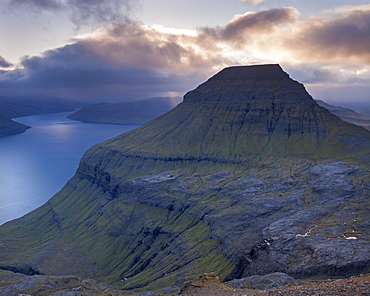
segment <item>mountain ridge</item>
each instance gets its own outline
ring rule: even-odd
[[[281,94],[284,88],[275,93],[275,90],[283,78],[287,79],[288,75],[277,65],[266,65],[262,66],[234,67],[225,69],[194,90],[187,93],[184,97],[184,102],[172,112],[164,115],[166,119],[151,122],[144,126],[134,133],[141,132],[140,136],[143,140],[139,146],[135,141],[129,137],[132,133],[127,133],[125,143],[117,145],[129,152],[140,149],[140,153],[156,151],[157,155],[162,155],[161,147],[166,151],[177,152],[177,155],[193,154],[201,158],[205,156],[218,154],[222,158],[237,158],[241,155],[260,153],[267,150],[267,154],[276,152],[281,155],[287,154],[306,155],[320,155],[324,157],[345,145],[336,139],[341,134],[341,130],[349,129],[360,134],[367,134],[360,128],[354,129],[323,108],[319,106],[305,90],[303,85],[288,79],[289,91]],[[257,91],[255,95],[251,94],[248,89],[252,89],[263,82],[254,83],[250,86],[246,83],[247,91],[238,91],[239,85],[234,86],[234,81],[243,81],[245,69],[253,74],[255,69],[264,68],[269,76],[270,71],[281,75],[270,80],[267,89],[261,92]],[[167,147],[161,133],[162,129],[166,129],[166,135],[183,135],[175,141],[170,140]],[[328,151],[321,150],[319,141],[329,141],[325,144],[327,148],[332,141],[334,147]],[[233,78],[220,83],[218,79],[221,74],[221,81],[225,72]],[[235,79],[235,74],[231,73],[235,70],[244,69],[239,74],[239,80]],[[176,122],[175,128],[165,126],[166,120],[171,123]],[[223,144],[221,138],[228,133],[232,135],[229,139],[225,139]],[[273,147],[268,143],[272,141],[280,144]],[[199,95],[208,98],[197,101]],[[220,121],[217,126],[214,121],[216,117]],[[150,130],[151,125],[155,126],[158,130]],[[137,148],[129,147],[130,143],[134,143]],[[212,143],[214,139],[221,140],[216,143]],[[202,145],[198,145],[200,141],[207,142]],[[208,85],[213,92],[207,90]],[[334,130],[332,136],[329,130]],[[299,108],[289,107],[298,105]],[[220,89],[227,90],[220,93]],[[242,100],[237,98],[241,96]],[[217,104],[207,102],[216,102]]]
[[[283,272],[297,278],[316,276],[325,277],[370,272],[369,218],[366,209],[370,208],[368,189],[370,131],[345,122],[318,105],[299,83],[290,80],[289,76],[277,65],[227,68],[185,96],[184,101],[169,112],[136,129],[92,147],[85,154],[74,177],[44,205],[20,219],[9,222],[0,227],[0,268],[5,269],[14,268],[35,273],[55,275],[67,273],[96,279],[123,289],[157,289],[180,284],[205,272],[215,272],[224,281],[253,275]],[[257,70],[257,81],[249,84]],[[247,90],[259,87],[254,95]],[[261,74],[265,73],[265,90]],[[244,78],[246,92],[241,87]],[[285,92],[287,85],[294,85]]]
[[[364,115],[360,113],[350,109],[341,107],[339,106],[334,106],[326,103],[320,100],[316,100],[317,103],[342,119],[343,120],[363,127],[367,129],[370,129],[370,117]]]

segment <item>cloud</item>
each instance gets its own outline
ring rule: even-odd
[[[130,0],[88,0],[90,1],[82,0],[10,0],[10,7],[17,8],[22,8],[33,9],[36,11],[51,11],[56,13],[60,13],[62,12],[67,13],[71,21],[78,27],[85,25],[91,25],[96,27],[96,25],[115,25],[124,23],[130,20],[130,16],[133,10],[139,5],[140,1]]]
[[[252,6],[256,6],[260,4],[269,1],[267,0],[240,0],[241,2],[246,3]]]
[[[148,68],[154,69],[168,73],[189,72],[204,72],[216,65],[227,64],[222,62],[222,57],[215,51],[210,51],[202,47],[202,44],[198,42],[198,36],[160,31],[142,24],[132,23],[122,25],[112,28],[99,30],[91,37],[84,38],[78,41],[96,55],[113,65],[119,65],[123,67]]]
[[[4,59],[1,55],[0,57],[0,67],[5,68],[9,68],[13,66],[14,65]]]
[[[290,50],[295,57],[303,59],[309,58],[312,61],[318,62],[343,63],[361,63],[370,64],[370,10],[358,10],[352,10],[345,14],[334,15],[327,18],[310,18],[300,22],[296,32],[291,38],[287,37],[283,38],[285,42],[284,46]]]
[[[163,33],[156,30],[140,24],[126,24],[109,29],[102,29],[97,31],[94,36],[78,40],[74,43],[57,49],[48,51],[38,57],[27,57],[22,60],[20,68],[0,74],[0,93],[5,94],[38,94],[48,95],[57,93],[60,95],[76,99],[95,101],[110,101],[140,99],[172,93],[178,93],[182,94],[194,87],[211,73],[213,64],[220,65],[220,60],[200,53],[196,53],[194,48],[187,43],[190,36]]]
[[[264,63],[280,63],[292,78],[304,83],[320,99],[326,100],[322,95],[328,95],[334,101],[336,90],[339,98],[343,99],[343,86],[353,90],[359,87],[357,101],[369,101],[369,97],[364,90],[370,89],[370,30],[370,12],[363,7],[349,10],[345,12],[325,14],[318,18],[303,18],[295,8],[287,7],[246,13],[235,17],[223,26],[198,28],[197,30],[178,30],[156,26],[150,27],[140,23],[130,22],[97,30],[93,33],[75,39],[72,44],[46,52],[38,57],[27,57],[22,60],[21,67],[11,71],[0,72],[0,95],[7,93],[57,94],[82,100],[104,101],[140,99],[154,96],[165,95],[170,92],[182,94],[195,87],[211,75],[227,66]]]
[[[204,34],[208,34],[214,38],[226,40],[241,42],[245,41],[248,36],[252,34],[271,33],[271,30],[285,23],[290,23],[296,19],[299,14],[297,10],[293,8],[276,8],[278,9],[273,9],[256,12],[248,12],[242,15],[238,15],[225,26],[216,28],[202,28]]]
[[[370,4],[366,4],[362,5],[347,5],[341,6],[331,9],[324,11],[325,13],[330,14],[334,14],[332,15],[339,14],[347,14],[351,12],[358,11],[363,11],[370,10]]]

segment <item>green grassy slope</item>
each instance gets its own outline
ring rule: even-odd
[[[367,271],[370,262],[369,223],[368,210],[370,206],[368,195],[370,191],[368,158],[370,142],[369,131],[343,121],[315,103],[300,84],[291,81],[277,64],[258,67],[238,67],[225,70],[185,96],[184,102],[169,112],[139,128],[92,147],[84,156],[74,177],[43,206],[20,219],[7,223],[0,227],[0,268],[31,274],[38,273],[53,275],[70,274],[97,279],[123,289],[157,289],[182,283],[205,272],[215,272],[222,280],[280,271],[299,277],[318,275],[322,277]]]

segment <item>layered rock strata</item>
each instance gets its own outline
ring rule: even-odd
[[[318,105],[298,82],[293,81],[278,65],[255,66],[227,68],[184,96],[184,102],[169,112],[137,129],[92,147],[84,156],[74,177],[43,206],[20,219],[8,223],[0,227],[0,268],[28,273],[53,275],[70,274],[97,279],[123,289],[155,289],[178,285],[205,272],[214,272],[223,280],[281,272],[297,278],[340,276],[370,271],[369,216],[369,163],[370,133],[364,129],[345,122]]]

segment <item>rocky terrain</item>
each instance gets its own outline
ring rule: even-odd
[[[370,129],[370,117],[364,115],[358,112],[356,112],[350,109],[341,107],[339,106],[334,106],[326,103],[320,100],[316,100],[317,103],[342,119],[343,120],[363,127],[367,129]]]
[[[70,275],[97,280],[111,285],[119,289],[139,292],[158,290],[168,287],[180,287],[204,273],[214,272],[222,282],[258,276],[285,274],[287,279],[302,280],[314,277],[321,280],[370,272],[369,163],[370,131],[343,121],[316,103],[301,84],[293,80],[277,65],[226,68],[184,96],[183,102],[166,114],[138,128],[93,147],[86,152],[74,177],[43,206],[21,218],[0,226],[0,269],[29,275],[52,276]]]
[[[254,279],[248,281],[262,284],[267,283],[267,285],[274,283],[283,285],[278,288],[258,289],[249,289],[239,285],[235,287],[231,283],[222,284],[219,278],[214,273],[204,274],[197,279],[188,282],[181,287],[170,287],[155,291],[140,292],[126,291],[118,290],[111,286],[89,279],[85,279],[72,276],[27,276],[19,274],[11,274],[0,271],[0,296],[17,296],[21,295],[38,296],[121,296],[129,295],[136,296],[172,296],[176,295],[189,296],[250,296],[254,295],[265,296],[300,296],[304,295],[311,296],[336,296],[340,295],[359,296],[370,295],[370,275],[362,275],[351,277],[345,279],[313,280],[300,283],[295,282],[277,282],[273,280],[266,280],[269,276],[254,276]],[[270,277],[274,277],[274,273]]]
[[[90,122],[120,124],[143,124],[165,113],[173,108],[180,103],[182,99],[179,97],[156,97],[158,98],[153,98],[129,102],[115,103],[102,103],[90,105],[83,108],[68,116],[68,118],[81,121]]]

